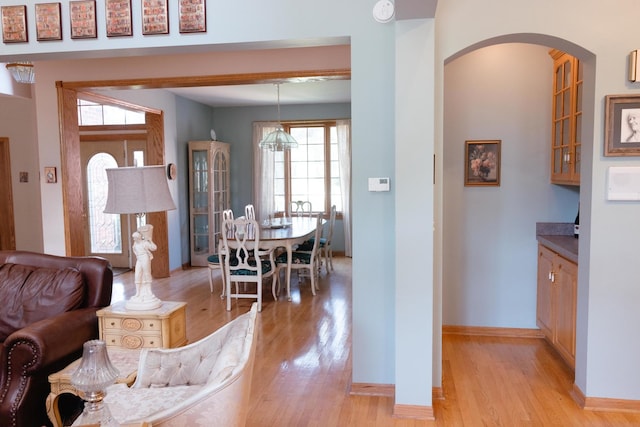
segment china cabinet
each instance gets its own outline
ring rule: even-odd
[[[554,68],[552,100],[553,101],[552,112],[551,165],[551,182],[555,184],[574,185],[580,185],[581,139],[582,105],[583,87],[583,68],[581,62],[573,56],[557,50],[551,50],[550,54],[554,61]]]
[[[576,306],[577,298],[577,264],[568,260],[545,246],[539,245],[538,252],[537,324],[540,328],[549,342],[572,369],[575,367]]]
[[[230,147],[228,143],[216,141],[193,141],[188,143],[189,169],[190,236],[190,253],[192,266],[207,266],[207,256],[217,253],[217,243],[220,237],[222,211],[230,208]]]

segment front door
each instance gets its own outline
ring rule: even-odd
[[[85,219],[84,228],[86,255],[100,256],[108,259],[115,268],[131,268],[132,264],[130,236],[137,228],[135,215],[127,215],[107,214],[103,213],[107,197],[108,186],[106,169],[127,166],[143,166],[145,161],[144,155],[146,140],[112,139],[112,134],[110,140],[81,140],[82,181],[83,185],[83,196],[85,203]]]

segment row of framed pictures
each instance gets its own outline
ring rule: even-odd
[[[97,38],[96,0],[69,0],[70,35],[72,39]],[[36,34],[38,41],[62,40],[62,28],[61,3],[35,3],[35,12]],[[131,0],[105,0],[106,33],[107,37],[133,36],[132,13]],[[0,6],[2,22],[2,35],[4,43],[15,43],[28,42],[27,19],[27,6],[23,5]],[[169,34],[169,19],[168,0],[141,0],[142,14],[142,35]],[[178,0],[179,32],[184,33],[206,32],[206,19],[205,0]]]

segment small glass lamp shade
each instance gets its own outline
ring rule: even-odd
[[[298,144],[296,140],[288,133],[286,133],[281,125],[278,125],[277,129],[265,136],[263,140],[259,144],[260,148],[265,149],[269,149],[272,151],[281,151],[293,148],[297,148]]]
[[[34,67],[32,63],[28,62],[17,62],[13,63],[6,64],[6,67],[9,71],[16,82],[21,83],[32,84],[35,82],[35,78]]]
[[[116,420],[112,417],[108,408],[103,402],[106,392],[106,388],[113,383],[119,374],[118,370],[114,367],[109,359],[105,342],[100,340],[91,340],[84,343],[82,359],[79,368],[71,375],[71,383],[78,390],[80,397],[86,401],[84,410],[80,419],[80,424],[97,424],[101,426],[118,427],[119,425]]]

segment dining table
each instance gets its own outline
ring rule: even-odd
[[[295,246],[304,242],[314,235],[317,223],[317,218],[312,216],[293,216],[291,217],[270,219],[263,222],[258,222],[260,231],[259,238],[259,245],[261,249],[270,250],[274,250],[278,248],[284,248],[287,253],[286,282],[287,299],[291,301],[291,294],[290,290],[292,253]],[[322,224],[326,223],[326,220],[322,219]]]

